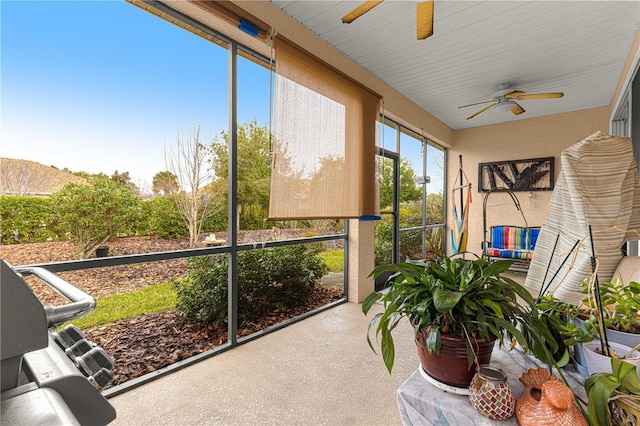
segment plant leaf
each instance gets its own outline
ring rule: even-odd
[[[391,333],[388,329],[384,328],[382,331],[381,347],[382,355],[385,364],[390,374],[391,374],[393,365],[394,363],[395,351],[393,339]]]
[[[588,411],[589,417],[594,426],[610,426],[610,419],[608,407],[608,401],[614,390],[616,390],[620,384],[609,377],[608,373],[598,373],[589,377],[585,383],[585,387],[588,393]]]
[[[425,342],[427,348],[429,352],[435,352],[437,355],[440,351],[441,347],[441,338],[440,327],[433,327],[430,331]]]
[[[640,395],[640,380],[637,374],[635,365],[620,359],[612,358],[612,369],[624,389],[628,392],[635,395]]]
[[[384,313],[378,313],[372,319],[369,324],[367,334],[367,341],[369,345],[369,346],[374,353],[377,353],[371,341],[370,336],[371,329],[373,326],[383,314]]]
[[[435,289],[433,296],[434,306],[438,312],[443,313],[450,312],[462,297],[464,293],[463,292],[447,290],[443,289]]]
[[[490,307],[499,318],[504,318],[500,305],[492,300],[488,299],[483,299],[480,301],[483,306]]]
[[[377,292],[373,292],[370,294],[363,300],[362,305],[362,310],[365,315],[368,313],[371,308],[376,302],[382,298],[382,294]]]

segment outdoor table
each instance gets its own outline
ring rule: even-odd
[[[506,421],[495,421],[484,417],[471,406],[467,395],[461,395],[442,390],[427,381],[420,370],[421,366],[397,389],[397,402],[403,425],[469,426],[474,425],[518,425],[515,415]],[[521,350],[495,347],[493,353],[490,365],[501,369],[508,375],[508,382],[516,399],[520,396],[524,389],[523,385],[518,381],[522,374],[531,368],[535,369],[545,365],[531,355],[524,354]],[[584,389],[584,377],[577,372],[573,365],[569,364],[561,370],[570,384],[571,390],[586,402],[586,395]],[[555,375],[560,378],[558,373],[554,370]]]

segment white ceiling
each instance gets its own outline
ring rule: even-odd
[[[298,1],[270,0],[273,4],[454,129],[460,129],[609,105],[640,23],[640,1],[478,1],[435,0],[434,15],[434,35],[420,42],[415,39],[415,1],[387,0],[350,24],[342,24],[341,17],[358,5],[360,1]],[[484,105],[458,109],[459,105],[490,99],[500,83],[510,83],[513,88],[529,93],[565,92],[564,99],[518,101],[527,112],[520,115],[490,110],[470,120],[465,119]]]

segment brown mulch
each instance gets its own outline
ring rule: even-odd
[[[227,327],[194,323],[180,316],[176,309],[162,312],[138,316],[118,321],[114,323],[83,330],[87,338],[105,349],[115,359],[113,386],[154,371],[221,345],[227,341]],[[60,273],[56,275],[96,298],[113,294],[126,293],[168,281],[174,278],[187,276],[186,261],[182,259],[171,260]],[[11,265],[20,265],[75,260],[75,248],[71,242],[47,242],[35,244],[0,245],[0,257]],[[341,289],[318,286],[306,306],[283,309],[273,313],[258,324],[239,324],[239,336],[245,336],[344,297]],[[118,255],[156,252],[188,248],[187,239],[167,240],[151,237],[139,238],[123,238],[109,241],[109,255]],[[36,279],[28,278],[27,282],[45,305],[61,305],[68,302],[47,286]]]

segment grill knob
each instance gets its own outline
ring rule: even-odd
[[[85,339],[83,339],[78,341],[69,348],[65,349],[65,353],[72,359],[79,357],[93,349],[95,345]]]
[[[88,352],[79,357],[76,357],[76,364],[82,369],[86,376],[92,376],[97,373],[103,368],[108,370],[112,370],[114,366],[114,361],[101,347],[94,347]]]
[[[61,347],[65,349],[71,347],[77,342],[85,338],[85,337],[81,330],[77,326],[70,324],[57,332],[52,332],[51,334],[53,338]]]
[[[88,377],[89,382],[101,392],[111,381],[113,379],[113,375],[111,371],[105,368],[101,368],[100,370],[91,376]]]

